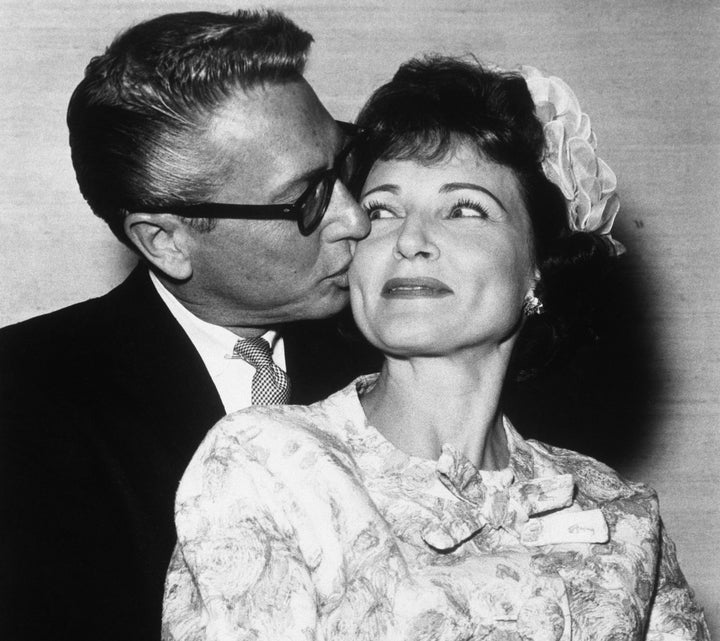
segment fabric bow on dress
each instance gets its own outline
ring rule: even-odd
[[[461,452],[446,443],[436,466],[438,479],[463,505],[464,519],[430,525],[423,531],[422,537],[426,544],[439,551],[450,551],[487,528],[506,531],[517,536],[521,544],[527,547],[564,543],[605,543],[609,537],[606,521],[600,509],[583,510],[572,504],[575,484],[571,473],[517,482],[511,469],[490,472],[478,470]]]

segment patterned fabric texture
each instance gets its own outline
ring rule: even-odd
[[[241,358],[257,369],[252,379],[251,396],[252,405],[267,405],[287,403],[290,398],[291,388],[289,377],[273,360],[270,346],[264,338],[259,337],[251,339],[238,340],[234,348],[232,358]]]
[[[196,454],[179,487],[176,505],[177,545],[167,575],[162,637],[176,641],[211,640],[465,641],[640,640],[709,639],[704,619],[678,566],[673,545],[663,530],[655,492],[643,485],[624,481],[604,465],[579,454],[524,439],[505,421],[511,457],[508,469],[492,472],[480,471],[449,445],[436,462],[405,455],[368,424],[358,397],[376,378],[365,376],[327,399],[311,406],[256,407],[228,416],[212,430]]]

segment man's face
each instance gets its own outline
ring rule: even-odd
[[[279,220],[242,220],[220,219],[213,230],[205,233],[189,230],[189,249],[193,273],[182,296],[189,308],[204,319],[233,329],[302,319],[326,317],[340,310],[347,302],[347,271],[357,241],[370,231],[367,217],[342,184],[337,182],[327,211],[317,230],[310,236],[302,236],[295,221]],[[220,156],[230,161],[226,179],[213,198],[214,202],[241,204],[291,204],[303,193],[311,176],[331,166],[344,141],[339,129],[308,84],[301,80],[284,84],[271,84],[244,92],[240,90],[213,116],[208,134],[211,145]]]

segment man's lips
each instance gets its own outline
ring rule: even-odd
[[[385,298],[396,298],[443,297],[453,294],[453,290],[448,285],[437,279],[428,277],[416,277],[414,278],[394,278],[387,281],[384,285],[381,294]]]
[[[348,287],[348,272],[350,265],[349,261],[345,266],[329,275],[327,278],[334,280],[342,287]]]

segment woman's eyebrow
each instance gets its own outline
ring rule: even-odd
[[[397,195],[400,193],[400,189],[398,185],[386,183],[387,184],[382,184],[371,189],[361,195],[361,199],[373,193],[380,191],[387,191]]]
[[[445,183],[440,189],[440,193],[450,193],[454,191],[470,189],[471,190],[476,190],[482,192],[494,200],[503,211],[507,212],[507,210],[500,200],[490,191],[479,185],[472,183],[467,183],[463,182],[457,183]]]

